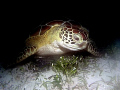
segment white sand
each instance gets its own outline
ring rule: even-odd
[[[90,63],[88,67],[89,68],[84,69],[83,71],[79,70],[77,75],[73,77],[71,77],[71,82],[67,83],[65,83],[66,78],[65,75],[61,74],[63,82],[62,80],[61,83],[59,83],[63,89],[61,90],[120,90],[120,53],[116,52],[114,58],[111,57],[106,55],[106,57],[102,58],[98,58],[98,61],[94,64]],[[49,82],[53,82],[53,78],[52,76],[57,74],[52,70],[52,69],[41,72],[33,72],[33,70],[29,70],[27,65],[25,65],[18,68],[15,68],[11,70],[4,70],[2,67],[0,70],[0,90],[60,90],[57,87],[53,86],[53,84]],[[44,85],[46,85],[47,89],[46,89]],[[46,82],[48,83],[43,83]],[[57,82],[56,83],[57,85]]]

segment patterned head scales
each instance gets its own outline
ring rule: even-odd
[[[65,21],[59,26],[62,27],[60,34],[59,32],[59,36],[62,40],[64,48],[65,47],[68,49],[75,51],[81,50],[85,48],[86,48],[88,39],[88,33],[87,29],[83,28],[80,24],[74,24],[73,22],[67,21]]]

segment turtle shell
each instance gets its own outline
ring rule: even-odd
[[[32,37],[33,36],[42,35],[48,30],[52,27],[56,25],[59,25],[60,27],[64,27],[64,30],[67,30],[68,28],[68,31],[72,31],[73,29],[73,33],[81,33],[81,34],[83,37],[83,39],[87,39],[88,37],[88,30],[84,28],[83,30],[83,28],[80,24],[73,21],[67,21],[59,20],[56,20],[52,21],[44,25],[41,25],[36,28],[36,29],[31,32],[29,36]]]
[[[61,20],[54,20],[56,21],[52,21],[44,25],[39,25],[36,29],[35,27],[35,31],[34,29],[30,34],[30,38],[31,36],[42,35],[53,26],[56,24],[60,25],[64,22]]]

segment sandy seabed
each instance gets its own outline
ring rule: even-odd
[[[0,90],[120,90],[120,51],[119,53],[118,51],[113,54],[115,55],[110,56],[106,54],[105,57],[97,58],[97,60],[94,64],[93,62],[89,63],[88,67],[81,71],[82,70],[78,70],[78,74],[77,74],[74,76],[70,77],[70,79],[68,83],[66,80],[66,76],[61,73],[57,74],[59,78],[58,79],[56,82],[55,79],[56,74],[51,68],[47,70],[46,68],[44,71],[38,71],[34,72],[34,70],[29,70],[28,65],[28,64],[18,67],[11,69],[6,70],[1,67],[0,70]],[[92,59],[91,60],[92,62]]]

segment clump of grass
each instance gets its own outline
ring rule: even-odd
[[[72,76],[76,74],[77,73],[78,65],[78,57],[74,56],[70,57],[72,56],[64,57],[66,56],[61,56],[59,60],[58,59],[56,63],[52,63],[53,70],[57,72],[62,72],[64,75],[68,76]]]
[[[46,88],[46,90],[48,90],[49,87],[50,89],[49,85],[51,85],[52,84],[51,90],[52,88],[54,90],[55,88],[59,90],[62,90],[64,85],[67,83],[68,83],[68,87],[69,89],[69,84],[71,81],[71,76],[75,76],[73,75],[77,74],[78,64],[78,57],[74,56],[67,56],[69,57],[65,56],[61,56],[56,62],[52,63],[52,68],[54,72],[55,70],[56,74],[57,75],[53,75],[48,78],[49,80],[45,82],[44,81],[42,85]],[[64,76],[67,78],[64,78],[64,81],[62,77]],[[63,76],[61,74],[62,72]]]
[[[85,68],[87,67],[89,63],[89,59],[83,59],[83,56],[77,57],[79,56],[73,56],[75,55],[71,56],[61,56],[56,62],[52,63],[52,68],[54,72],[55,70],[56,74],[57,75],[53,75],[48,78],[49,80],[45,82],[43,82],[43,86],[47,89],[46,90],[51,87],[48,86],[52,84],[52,89],[58,88],[56,89],[61,90],[62,90],[64,85],[68,85],[67,88],[68,89],[70,89],[70,84],[73,82],[71,77],[73,77],[79,72],[77,71],[82,71],[84,67]],[[63,78],[64,76],[64,80]]]

